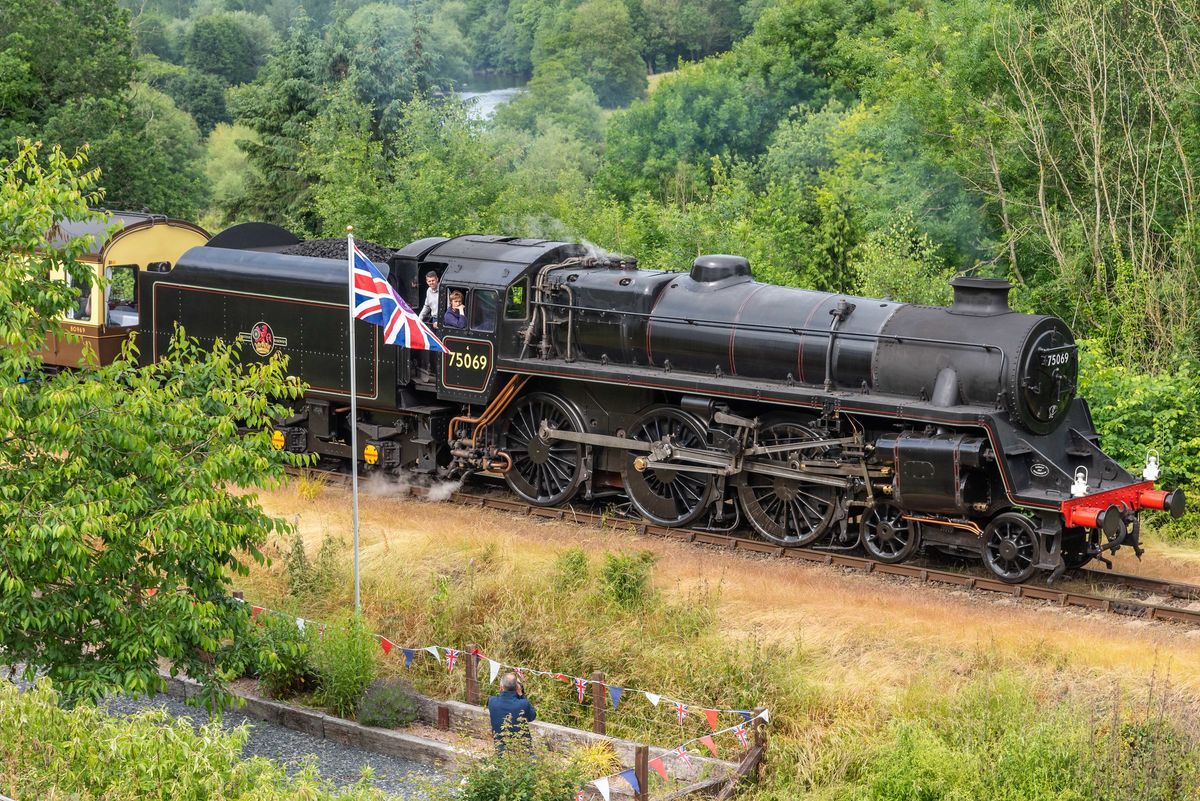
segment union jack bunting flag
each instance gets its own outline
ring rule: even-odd
[[[445,655],[448,673],[452,672],[461,651],[450,648],[445,648]]]
[[[584,700],[585,690],[588,681],[582,678],[574,678],[574,685],[578,694],[578,699],[581,704]]]
[[[679,724],[683,724],[687,713],[688,707],[687,705],[681,702],[677,702],[674,706],[677,713]]]
[[[733,732],[737,738],[743,749],[748,748],[748,738],[747,733],[743,724],[739,724],[734,727]]]
[[[360,249],[355,244],[351,250],[353,264],[355,317],[382,327],[385,343],[413,349],[446,352],[446,347],[427,325],[413,311]]]
[[[680,746],[671,753],[680,760],[686,766],[690,768],[692,763],[685,746]]]

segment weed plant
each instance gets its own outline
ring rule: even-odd
[[[298,628],[294,617],[281,613],[265,613],[259,616],[259,626],[257,630],[253,671],[258,674],[260,687],[270,696],[278,698],[289,698],[301,693],[313,692],[318,686],[318,675],[312,660],[315,637],[313,631]]]
[[[415,692],[408,681],[397,679],[377,679],[367,688],[358,707],[357,714],[357,721],[365,725],[386,728],[398,728],[407,726],[416,721],[419,715],[419,706]]]
[[[325,628],[324,635],[312,645],[312,664],[318,677],[318,687],[314,696],[317,702],[342,717],[352,717],[364,693],[375,677],[377,669],[376,662],[379,651],[378,641],[359,614],[349,614],[333,619]]]
[[[260,758],[243,759],[241,754],[249,732],[244,726],[227,732],[215,721],[194,729],[189,719],[174,719],[163,710],[141,712],[129,717],[111,716],[86,701],[66,710],[47,680],[24,692],[8,681],[0,681],[0,795],[21,799],[74,799],[78,801],[117,801],[233,799],[260,801],[384,801],[384,794],[370,786],[365,780],[339,791],[320,777],[312,764],[289,776],[282,765]]]

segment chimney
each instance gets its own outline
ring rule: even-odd
[[[988,316],[1003,314],[1011,312],[1008,302],[1008,296],[1012,286],[1010,282],[1004,279],[965,277],[959,277],[950,281],[954,291],[954,300],[950,309],[951,313],[967,315]]]

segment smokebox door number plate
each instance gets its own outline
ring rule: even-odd
[[[494,369],[493,347],[491,342],[484,340],[467,339],[458,337],[445,337],[443,341],[451,353],[442,353],[442,378],[444,386],[467,391],[481,392],[486,389]]]

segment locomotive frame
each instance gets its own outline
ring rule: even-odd
[[[288,352],[293,371],[315,388],[277,432],[281,448],[363,460],[369,468],[462,476],[478,470],[502,475],[515,494],[538,506],[625,496],[642,516],[661,525],[749,526],[778,544],[862,548],[881,562],[903,562],[923,547],[977,556],[1005,582],[1025,581],[1040,569],[1056,576],[1127,544],[1140,553],[1139,511],[1145,507],[1182,513],[1183,496],[1134,477],[1102,452],[1085,400],[1075,397],[1075,345],[1061,320],[1010,311],[1007,282],[958,278],[953,307],[926,307],[758,284],[739,256],[701,256],[688,273],[639,270],[631,258],[590,254],[579,244],[492,236],[422,239],[397,252],[389,261],[389,281],[415,308],[424,273],[436,271],[443,289],[461,289],[469,298],[465,328],[442,334],[452,351],[433,364],[433,380],[423,382],[414,353],[378,345],[373,327],[357,332],[359,342],[376,342],[369,356],[358,355],[359,420],[347,420],[346,270],[344,262],[277,253],[291,235],[260,223],[236,227],[184,255],[170,274],[143,274],[142,297],[152,298],[154,313],[142,316],[147,355],[180,323],[203,343],[220,338],[246,341],[249,360]],[[360,431],[361,453],[349,453],[351,424]]]

